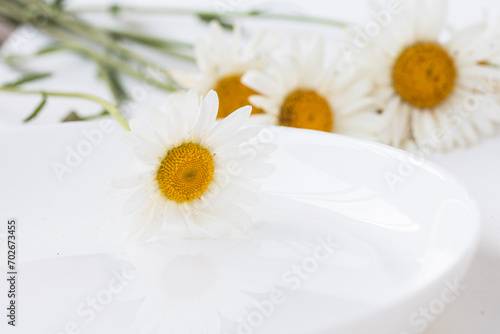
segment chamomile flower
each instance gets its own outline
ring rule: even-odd
[[[444,30],[447,2],[444,0],[431,1],[404,1],[403,10],[383,32],[377,40],[377,47],[370,55],[373,66],[366,74],[371,76],[377,88],[374,94],[382,103],[383,114],[387,121],[387,143],[397,147],[409,149],[429,149],[430,145],[434,151],[445,151],[455,147],[464,147],[478,142],[483,135],[489,135],[493,133],[495,123],[500,122],[500,111],[496,108],[485,107],[480,103],[488,97],[488,91],[484,88],[484,83],[500,77],[500,72],[482,64],[489,53],[478,37],[482,28],[480,24],[460,31]]]
[[[347,67],[342,71],[335,71],[333,65],[337,63],[332,61],[332,66],[327,67],[324,55],[324,44],[321,38],[302,38],[293,38],[291,47],[292,55],[276,57],[269,71],[250,70],[242,77],[242,82],[260,94],[249,97],[252,104],[262,108],[266,112],[265,116],[257,114],[254,118],[269,124],[317,130],[370,138],[377,137],[380,127],[374,99],[369,95],[372,90],[371,81],[363,79],[361,73],[356,73]]]
[[[182,240],[175,242],[156,242],[131,246],[128,249],[129,258],[137,269],[134,273],[135,279],[122,297],[129,299],[144,299],[137,312],[132,327],[139,329],[141,333],[170,333],[219,334],[225,332],[237,332],[233,328],[237,327],[238,323],[248,318],[249,314],[259,305],[259,299],[268,296],[275,288],[276,276],[273,270],[273,263],[263,257],[259,243],[234,238],[211,240]]]
[[[254,215],[258,202],[258,183],[251,179],[264,176],[272,172],[272,166],[265,162],[273,148],[268,144],[258,151],[246,140],[255,136],[261,130],[257,127],[240,128],[250,115],[251,106],[240,108],[226,118],[216,123],[218,104],[217,94],[211,90],[203,100],[192,90],[183,97],[176,95],[171,96],[162,108],[153,109],[150,114],[151,124],[135,119],[130,121],[131,132],[125,139],[137,157],[133,162],[129,171],[112,181],[110,195],[129,197],[125,205],[124,214],[134,214],[127,236],[137,241],[144,241],[163,231],[167,235],[181,237],[196,237],[228,235],[248,229],[254,222]]]
[[[198,40],[195,45],[196,63],[202,73],[195,75],[174,71],[173,74],[177,81],[187,89],[195,89],[199,94],[204,95],[210,90],[215,90],[219,97],[219,107],[218,118],[226,117],[235,110],[249,104],[248,97],[255,93],[241,82],[241,77],[248,70],[265,68],[270,50],[275,46],[276,40],[263,32],[255,35],[247,44],[243,45],[240,26],[236,24],[231,41],[227,38],[223,29],[217,21],[212,21],[209,26],[210,34],[210,39],[206,41],[202,39]],[[262,113],[260,109],[254,107],[252,113]]]

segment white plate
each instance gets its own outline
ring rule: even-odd
[[[270,316],[263,316],[262,324],[251,328],[253,333],[308,334],[338,333],[355,334],[382,333],[393,334],[412,333],[426,326],[430,319],[443,311],[449,301],[461,292],[460,282],[474,253],[478,237],[479,215],[474,202],[458,180],[440,167],[414,158],[404,152],[381,145],[330,134],[294,129],[269,128],[264,135],[281,146],[272,159],[278,169],[274,175],[264,180],[261,218],[249,240],[266,242],[259,253],[273,257],[273,284],[286,293],[286,300],[275,308]],[[132,267],[123,253],[121,234],[130,218],[120,216],[121,201],[103,200],[102,195],[112,177],[126,167],[130,154],[121,143],[117,126],[110,130],[102,122],[56,125],[3,131],[0,135],[0,178],[3,221],[0,231],[5,234],[6,217],[17,217],[19,229],[18,333],[72,333],[74,328],[80,328],[82,333],[140,333],[129,328],[140,301],[125,302],[113,294],[92,318],[83,306],[98,295],[102,297],[116,273]],[[296,291],[291,288],[289,270],[294,265],[307,265],[319,239],[331,238],[338,246],[327,260],[314,267]],[[79,161],[75,156],[71,170],[57,178],[54,167],[58,163],[65,164],[72,151],[86,153]],[[297,252],[287,252],[281,245],[295,245]],[[2,279],[1,291],[8,289]],[[94,144],[87,139],[93,135]]]

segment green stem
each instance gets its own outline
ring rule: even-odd
[[[84,56],[94,61],[98,64],[102,64],[121,72],[131,77],[166,91],[175,91],[177,88],[173,83],[164,83],[155,79],[150,75],[144,72],[131,67],[127,62],[119,59],[110,57],[107,55],[90,50],[78,44],[68,42],[51,48],[51,52],[65,50],[74,52]],[[149,67],[149,69],[156,71],[157,68]],[[163,75],[168,76],[168,73],[159,72]],[[51,32],[57,36],[58,32]],[[59,38],[63,40],[66,38]]]
[[[150,76],[144,73],[129,66],[126,62],[115,59],[112,59],[104,55],[99,54],[94,52],[90,52],[84,48],[77,45],[67,46],[65,48],[71,51],[78,53],[87,57],[91,59],[100,64],[103,64],[110,67],[122,72],[130,76],[139,80],[142,80],[149,84],[166,91],[175,91],[176,87],[171,84],[163,83],[154,79]],[[161,73],[167,75],[167,74],[168,73]]]
[[[196,59],[192,56],[178,49],[192,50],[194,48],[193,44],[175,40],[164,39],[151,36],[134,32],[110,29],[101,29],[106,33],[119,38],[123,39],[155,49],[157,51],[162,52],[168,55],[190,62],[195,63]]]
[[[185,54],[185,53],[168,49],[162,48],[163,49],[159,49],[166,53],[179,59],[194,63],[196,62],[196,58],[190,55]]]
[[[147,45],[156,47],[160,46],[165,47],[176,47],[180,48],[193,49],[193,44],[181,41],[161,38],[140,33],[137,32],[121,30],[104,28],[100,28],[100,30],[108,34],[135,42]]]
[[[113,53],[119,58],[128,60],[161,73],[167,78],[166,83],[153,84],[156,86],[167,91],[175,89],[177,85],[174,79],[168,74],[168,70],[162,67],[158,64],[150,61],[121,45],[106,32],[106,29],[96,28],[85,23],[73,15],[58,10],[43,1],[33,0],[18,0],[19,4],[15,4],[8,1],[4,1],[0,0],[0,14],[16,21],[29,24],[30,12],[40,15],[45,14],[48,23],[38,28],[63,41],[74,41],[75,37],[82,38],[99,46]],[[25,5],[27,9],[23,13],[20,3]],[[134,77],[141,76],[140,73],[133,73]],[[86,48],[87,53],[91,53],[91,48]],[[183,54],[176,56],[186,59]],[[173,52],[172,55],[177,55]]]
[[[119,106],[121,105],[122,101],[126,100],[128,97],[120,81],[116,70],[108,67],[102,64],[98,64],[99,70],[99,75],[108,87],[109,91],[112,93],[116,105]]]
[[[99,104],[111,114],[125,130],[130,130],[128,123],[115,106],[107,101],[96,96],[88,94],[81,93],[63,92],[58,92],[38,90],[34,91],[27,91],[6,87],[4,86],[0,88],[1,91],[9,92],[18,94],[39,95],[52,96],[59,97],[76,98],[83,99],[95,102]]]
[[[99,118],[109,115],[109,112],[106,110],[99,113],[92,115],[84,117],[81,117],[81,119],[85,121],[90,120],[98,119]]]
[[[137,33],[133,33],[90,26],[71,18],[64,18],[63,23],[67,29],[77,35],[80,35],[97,44],[118,55],[129,59],[143,66],[153,68],[157,71],[167,74],[169,72],[164,68],[162,68],[159,64],[152,62],[138,54],[119,44],[112,36],[121,36],[139,43],[152,46],[150,43],[154,40],[156,43],[160,43],[164,46],[163,50],[165,51],[167,47],[192,47],[192,45],[176,41],[164,40],[157,38],[149,37],[148,41],[145,36]],[[169,84],[173,85],[175,82],[172,78],[167,76]],[[172,52],[167,52],[170,54],[176,56],[178,55]]]
[[[166,15],[191,16],[221,18],[250,18],[276,20],[295,21],[307,23],[321,24],[326,25],[339,27],[343,28],[349,25],[349,23],[339,21],[327,18],[313,17],[288,14],[268,13],[257,11],[242,12],[234,11],[229,11],[222,13],[211,11],[182,8],[156,7],[145,7],[123,6],[114,5],[109,7],[96,6],[86,7],[70,10],[73,13],[102,13],[108,12],[114,15],[126,13],[153,15]]]

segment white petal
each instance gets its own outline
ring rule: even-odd
[[[148,200],[145,196],[145,189],[141,188],[137,190],[129,197],[124,206],[122,212],[123,215],[127,215],[139,212],[145,205],[146,204]]]
[[[155,143],[157,142],[156,138],[152,129],[148,124],[141,120],[137,119],[131,119],[129,123],[132,133],[133,133],[137,136],[143,140]]]
[[[141,139],[138,138],[137,135],[131,132],[125,132],[120,135],[122,140],[126,146],[130,149],[133,149],[134,146],[141,142]]]
[[[155,173],[148,169],[141,171],[133,169],[135,170],[128,171],[116,177],[112,180],[110,185],[112,188],[131,189],[137,188],[150,182],[155,178]]]
[[[168,124],[168,119],[164,112],[158,108],[152,108],[150,112],[150,117],[153,128],[156,134],[157,138],[160,143],[166,147],[170,147],[172,144],[167,134]]]
[[[239,175],[239,176],[252,179],[263,178],[271,175],[275,172],[276,168],[275,165],[268,163],[261,163],[257,165],[253,165],[245,166],[245,167]]]
[[[220,197],[212,199],[209,207],[205,211],[206,213],[216,217],[220,217],[221,221],[225,222],[234,228],[238,230],[245,230],[252,225],[252,220],[250,216],[240,207],[232,202],[227,200]]]
[[[221,190],[220,195],[223,198],[229,201],[233,201],[239,204],[248,205],[256,205],[260,202],[259,197],[256,193],[252,192],[247,189],[230,184]]]
[[[219,106],[219,102],[216,91],[211,90],[207,95],[203,101],[201,106],[200,115],[197,121],[193,131],[196,136],[202,136],[210,129],[214,126],[218,111]]]
[[[173,103],[169,103],[166,107],[167,127],[166,132],[167,130],[167,135],[170,141],[174,146],[180,144],[180,141],[182,141],[187,129],[186,123],[184,117],[184,110],[177,105]]]
[[[251,139],[256,137],[262,130],[262,128],[257,126],[252,127],[248,127],[232,133],[227,133],[227,135],[221,134],[219,141],[214,147],[213,153],[214,152],[218,154],[227,150],[230,150],[246,142],[249,142]]]
[[[222,137],[226,136],[230,134],[234,134],[248,119],[251,113],[252,108],[249,106],[245,106],[235,111],[225,118],[216,124],[206,135],[204,139],[207,143],[214,142],[218,143]]]
[[[134,236],[134,241],[139,242],[143,242],[155,236],[159,232],[163,225],[165,221],[167,214],[164,204],[161,200],[157,200],[152,209],[148,218],[148,222],[145,227],[137,232]]]
[[[266,126],[273,125],[277,125],[278,122],[276,117],[270,114],[256,114],[250,116],[247,122],[248,124],[263,125],[268,125]]]
[[[277,92],[278,94],[276,82],[272,78],[265,74],[261,72],[254,70],[250,70],[244,74],[241,80],[242,83],[255,91],[264,95],[275,95]]]
[[[192,129],[197,120],[199,116],[199,111],[200,107],[199,103],[200,101],[200,97],[196,91],[192,89],[188,91],[185,98],[185,102],[183,112],[184,119],[185,129],[188,130]]]
[[[154,165],[158,164],[165,156],[167,152],[166,148],[162,145],[145,142],[136,145],[133,150],[135,154],[139,157],[142,162],[147,164]]]

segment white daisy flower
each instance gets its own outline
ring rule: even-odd
[[[137,157],[133,162],[129,171],[112,181],[110,196],[130,196],[124,207],[124,214],[134,214],[128,233],[129,237],[137,241],[144,241],[158,234],[162,229],[168,236],[196,237],[228,235],[248,229],[253,224],[259,197],[257,192],[258,184],[252,179],[268,175],[273,169],[272,165],[265,163],[274,147],[270,144],[261,143],[258,150],[248,142],[249,138],[254,138],[260,130],[257,126],[240,129],[250,115],[251,107],[247,106],[239,109],[226,118],[216,123],[218,104],[217,94],[211,90],[203,100],[191,89],[184,98],[177,95],[170,96],[163,108],[153,109],[150,114],[151,125],[136,119],[130,121],[131,132],[127,134],[126,141]]]
[[[210,41],[199,39],[195,45],[196,63],[201,72],[197,75],[176,71],[172,72],[177,81],[187,89],[195,89],[200,95],[204,95],[210,90],[216,90],[220,101],[218,116],[220,118],[225,117],[235,110],[249,104],[248,97],[254,93],[253,91],[241,83],[241,76],[249,69],[261,69],[266,67],[270,50],[275,47],[277,40],[262,32],[257,34],[244,46],[241,40],[241,27],[236,24],[231,40],[227,39],[224,30],[217,21],[212,21],[209,26],[210,32]],[[262,113],[260,109],[254,108],[252,113]]]
[[[342,71],[335,71],[333,66],[338,62],[332,62],[331,67],[327,68],[324,55],[324,43],[320,37],[309,38],[292,38],[291,55],[276,57],[269,71],[250,70],[242,77],[242,82],[260,94],[249,97],[252,103],[266,111],[266,115],[257,115],[253,117],[269,124],[286,126],[324,131],[373,139],[377,137],[380,129],[380,118],[376,113],[376,103],[369,95],[373,87],[370,81],[363,79],[361,74],[348,67]]]
[[[129,258],[137,269],[134,273],[134,279],[123,295],[124,299],[132,300],[144,299],[135,317],[132,327],[139,329],[141,333],[170,333],[219,334],[225,332],[237,332],[232,330],[241,322],[248,318],[250,312],[259,305],[259,299],[268,296],[273,290],[277,275],[273,271],[273,263],[263,258],[260,243],[232,238],[231,239],[203,240],[190,240],[134,245],[128,249]]]
[[[391,25],[385,28],[377,40],[377,49],[371,53],[372,71],[367,73],[376,83],[375,95],[383,102],[383,114],[387,119],[387,143],[400,148],[439,151],[445,151],[455,147],[464,147],[478,142],[482,135],[491,135],[494,130],[494,124],[500,122],[500,113],[498,108],[483,107],[481,103],[488,97],[488,89],[484,86],[485,82],[500,77],[500,71],[484,66],[483,62],[489,54],[479,37],[483,28],[480,24],[461,31],[448,31],[444,29],[447,4],[446,0],[424,1],[412,1],[408,0],[403,2],[403,12],[397,15]]]

